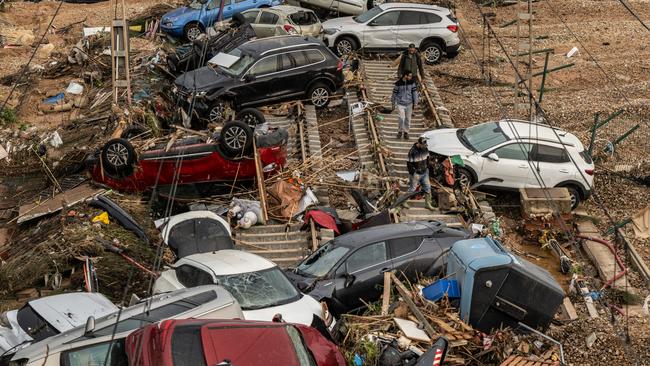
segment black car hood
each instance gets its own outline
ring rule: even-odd
[[[209,66],[205,66],[185,73],[177,77],[174,84],[186,90],[208,91],[225,86],[233,82],[233,77],[217,72]]]
[[[308,294],[313,297],[319,302],[322,298],[327,298],[331,297],[335,287],[333,283],[334,281],[330,279],[326,279],[306,276],[296,273],[292,270],[286,270],[285,273],[289,279],[300,291]]]

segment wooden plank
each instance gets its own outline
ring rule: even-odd
[[[516,356],[512,355],[510,356],[499,365],[501,366],[511,366],[513,361],[518,357]]]
[[[439,318],[431,317],[431,320],[437,325],[446,333],[455,333],[458,331],[457,330],[447,324],[447,323],[440,319]]]
[[[389,272],[384,272],[384,284],[382,298],[382,302],[381,315],[387,315],[390,303],[391,289],[391,273]]]
[[[253,144],[257,183],[260,196],[260,202],[262,214],[261,223],[265,225],[268,220],[268,215],[266,197],[265,184],[262,169],[260,156],[256,144],[256,140],[257,139],[253,138]]]
[[[36,203],[24,205],[19,208],[19,214],[17,218],[17,223],[21,223],[46,215],[59,211],[65,206],[68,207],[100,194],[106,190],[99,188],[95,188],[86,183],[57,195],[40,203]]]
[[[400,294],[409,307],[411,311],[416,317],[423,325],[425,331],[429,337],[434,337],[436,333],[426,318],[412,300],[411,295],[407,289],[399,279],[391,271],[391,278],[397,289]]]
[[[574,320],[578,319],[578,316],[574,306],[568,297],[565,297],[562,304],[561,309],[564,316],[566,318],[570,320]]]
[[[426,334],[426,332],[421,329],[419,329],[417,323],[413,322],[414,321],[398,318],[393,319],[406,338],[417,341],[426,342],[431,342],[431,338]]]

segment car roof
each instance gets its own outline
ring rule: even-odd
[[[117,311],[118,307],[116,306],[102,294],[97,293],[74,292],[76,293],[67,293],[40,298],[29,302],[29,306],[31,307],[51,325],[60,332],[68,330],[80,325],[84,324],[89,316],[100,317]]]
[[[276,36],[256,39],[249,41],[238,47],[242,52],[256,55],[260,55],[272,52],[276,50],[294,48],[301,48],[301,46],[306,46],[310,45],[317,46],[323,46],[323,42],[315,38],[298,35],[292,36],[282,35],[284,36]]]
[[[336,245],[340,245],[354,248],[363,246],[370,243],[402,237],[423,236],[427,236],[431,235],[437,230],[445,227],[444,223],[435,222],[415,221],[392,224],[381,225],[354,231],[340,236],[329,242]]]
[[[296,6],[290,5],[279,5],[269,8],[265,8],[259,9],[265,11],[269,11],[269,10],[288,15],[302,11],[305,12],[309,12],[313,13],[313,11],[312,10]]]
[[[208,253],[199,253],[187,256],[178,261],[176,265],[181,265],[190,262],[194,262],[210,268],[215,275],[226,275],[243,273],[254,272],[276,267],[276,264],[258,255],[244,251],[231,249],[226,249]]]
[[[215,305],[227,302],[228,303],[236,301],[229,292],[222,287],[217,285],[206,285],[189,288],[186,288],[167,293],[159,294],[147,299],[143,299],[135,305],[125,308],[119,313],[119,321],[143,314],[149,302],[150,304],[150,310],[212,290],[216,293],[217,298],[197,307],[198,308],[215,301]],[[47,354],[53,354],[62,351],[62,347],[83,337],[85,330],[85,324],[45,339],[39,342],[33,344],[16,352],[12,359],[16,360],[25,358],[31,360],[37,359]],[[95,320],[95,329],[99,330],[114,325],[119,312],[115,312]]]
[[[584,150],[583,146],[579,139],[574,135],[566,131],[555,128],[545,124],[533,123],[527,121],[510,119],[504,119],[497,122],[505,134],[511,139],[518,139],[516,138],[544,141],[559,144],[558,135],[563,144],[575,146],[580,151]]]
[[[418,3],[411,3],[393,2],[389,2],[391,3],[386,3],[378,5],[382,10],[393,9],[397,8],[404,9],[404,8],[411,9],[432,10],[443,13],[450,13],[449,9],[435,5],[422,4]]]

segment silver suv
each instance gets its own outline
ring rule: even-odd
[[[418,46],[428,64],[432,64],[438,62],[444,53],[449,57],[454,57],[457,53],[460,46],[460,39],[458,35],[458,24],[456,19],[451,13],[449,9],[437,6],[411,3],[387,3],[375,7],[366,12],[354,17],[346,17],[329,20],[323,23],[323,39],[326,45],[334,49],[340,56],[355,50],[362,49],[369,51],[379,51],[383,52],[407,49],[409,44],[413,43]]]

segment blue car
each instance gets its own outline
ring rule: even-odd
[[[259,8],[275,6],[281,4],[283,0],[194,0],[187,6],[181,7],[167,13],[162,17],[161,28],[163,32],[175,37],[184,37],[189,40],[193,40],[197,37],[204,31],[206,27],[212,26],[219,18],[219,13],[221,6],[221,1],[225,1],[223,8],[223,13],[222,20],[231,18],[233,14],[254,8]]]

